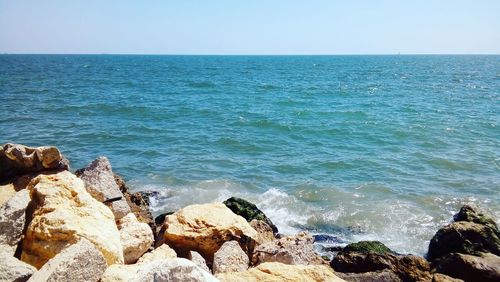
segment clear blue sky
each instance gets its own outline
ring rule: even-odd
[[[222,0],[137,1],[119,0],[32,0],[0,0],[0,53],[107,53],[148,54],[383,54],[448,53],[500,54],[500,0],[422,0],[418,1],[364,0],[306,0],[302,1],[256,0],[252,1]]]

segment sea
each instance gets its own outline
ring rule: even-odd
[[[123,176],[133,191],[150,190],[158,191],[159,196],[153,200],[154,215],[176,210],[190,204],[222,201],[232,196],[241,197],[254,203],[267,214],[283,234],[292,234],[302,229],[323,237],[324,244],[341,245],[362,240],[378,240],[400,253],[425,254],[430,240],[438,229],[449,222],[463,204],[472,204],[499,221],[500,215],[500,56],[438,55],[350,56],[192,56],[118,55],[0,55],[0,143],[20,143],[32,146],[56,145],[70,161],[72,171],[84,167],[98,156],[108,156],[115,172]]]

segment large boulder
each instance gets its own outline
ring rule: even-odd
[[[243,272],[238,272],[220,273],[215,276],[223,282],[245,282],[249,281],[286,282],[293,282],[297,281],[306,282],[318,282],[322,281],[339,282],[344,280],[335,275],[334,271],[326,265],[289,265],[276,262],[264,263],[254,268],[251,268]]]
[[[313,243],[314,241],[313,237],[307,232],[302,231],[294,236],[289,236],[259,245],[254,250],[252,260],[253,264],[256,265],[265,262],[278,262],[286,264],[300,264],[304,265],[317,264],[322,264],[326,262],[315,252]]]
[[[86,239],[82,238],[77,243],[70,246],[63,250],[58,254],[47,262],[42,268],[31,277],[29,281],[65,282],[82,281],[99,281],[107,267],[106,261],[99,250],[95,246]]]
[[[177,282],[188,281],[196,282],[201,281],[214,282],[218,280],[209,273],[203,270],[187,259],[179,258],[175,258],[171,259],[156,260],[146,263],[141,263],[130,265],[111,265],[106,271],[101,281],[104,282],[133,281]]]
[[[138,221],[136,217],[133,213],[129,213],[129,214],[117,221],[120,234],[120,237],[124,254],[124,259],[127,264],[136,262],[146,251],[150,248],[154,241],[153,233],[150,227],[146,223],[142,223]]]
[[[374,272],[378,271],[389,270],[395,273],[402,281],[426,281],[431,279],[430,269],[430,265],[424,258],[413,255],[397,255],[381,243],[372,241],[362,242],[351,244],[347,246],[332,260],[330,264],[334,270],[339,272],[356,273]]]
[[[486,252],[490,252],[500,256],[500,231],[493,220],[485,216],[469,206],[464,206],[455,217],[455,221],[439,230],[430,241],[427,257],[431,262],[452,253],[475,254]]]
[[[26,210],[30,200],[29,192],[26,190],[22,190],[18,192],[10,199],[0,207],[0,248],[8,249],[10,254],[14,255],[18,244],[21,240],[26,220]]]
[[[0,147],[0,182],[3,182],[15,176],[16,176],[32,172],[37,172],[47,170],[64,170],[68,169],[68,162],[62,155],[56,147],[46,146],[34,148],[18,144],[13,144],[9,143]]]
[[[268,217],[259,209],[258,209],[256,205],[245,200],[240,198],[232,197],[223,202],[223,203],[236,214],[241,216],[249,222],[255,219],[257,220],[261,220],[268,224],[272,229],[274,234],[278,234],[278,229]]]
[[[84,181],[85,187],[90,194],[99,201],[105,203],[110,207],[117,220],[131,212],[130,208],[127,202],[115,181],[115,179],[110,162],[106,157],[99,157],[91,163],[85,168],[76,171],[76,175]]]
[[[21,261],[14,257],[9,253],[4,252],[0,248],[0,281],[5,281],[22,282],[26,281],[36,272],[36,268],[26,263]]]
[[[355,273],[345,273],[337,272],[336,275],[341,278],[349,282],[401,282],[402,280],[393,272],[389,270],[384,270],[375,272]]]
[[[221,247],[224,242],[232,240],[237,240],[245,251],[252,246],[257,235],[257,233],[248,223],[244,218],[235,214],[222,203],[211,203],[213,204],[193,205],[187,206],[171,215],[166,216],[164,224],[164,237],[167,244],[176,250],[179,255],[185,257],[189,251],[193,250],[199,252],[207,261],[211,262],[213,258],[213,254]]]
[[[41,175],[33,179],[27,187],[32,200],[30,206],[31,212],[28,217],[33,218],[27,228],[23,242],[21,259],[38,268],[42,266],[48,261],[68,246],[75,243],[82,237],[87,239],[100,250],[108,264],[123,263],[123,252],[120,240],[120,234],[116,226],[114,216],[109,208],[92,197],[86,190],[82,181],[74,175],[67,171],[51,175]]]
[[[234,241],[229,241],[224,243],[218,251],[214,255],[213,266],[212,266],[214,274],[218,273],[227,272],[233,272],[244,271],[248,269],[249,264],[249,260],[248,256],[241,248],[238,242]]]
[[[165,259],[170,258],[177,258],[177,256],[176,252],[167,245],[165,244],[164,244],[150,252],[144,254],[137,262],[138,263],[145,263],[157,260]]]
[[[450,276],[468,281],[480,281],[489,282],[500,281],[500,257],[490,253],[481,253],[477,256],[455,253],[442,258],[436,268],[437,272],[446,274]]]

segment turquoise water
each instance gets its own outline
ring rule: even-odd
[[[39,145],[57,145],[70,160],[73,170],[82,167],[101,154],[109,157],[116,172],[124,176],[133,189],[152,189],[161,191],[162,197],[156,202],[155,213],[174,210],[188,204],[223,200],[230,196],[241,196],[253,201],[267,213],[283,232],[292,233],[299,229],[337,236],[343,243],[364,239],[378,239],[399,252],[425,253],[429,240],[438,228],[449,220],[463,203],[474,203],[496,218],[500,218],[500,56],[130,56],[0,55],[0,141]]]

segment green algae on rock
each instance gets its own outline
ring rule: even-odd
[[[274,234],[278,234],[278,229],[272,222],[256,205],[245,200],[241,198],[232,197],[223,202],[223,203],[236,214],[241,216],[249,222],[255,219],[265,221],[272,229]]]
[[[361,241],[356,243],[352,243],[343,248],[342,252],[349,252],[370,253],[384,254],[387,253],[394,253],[393,251],[389,249],[389,248],[379,241]]]

